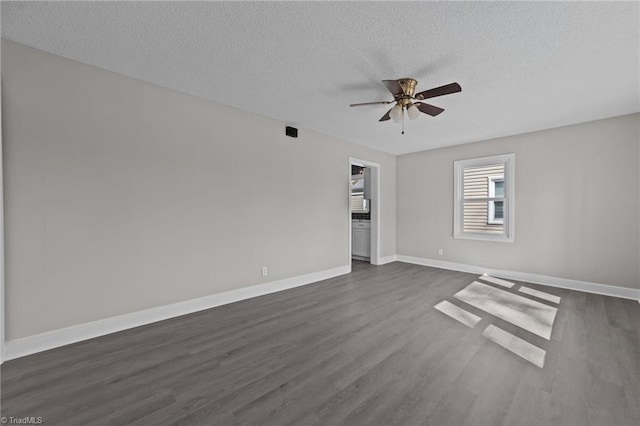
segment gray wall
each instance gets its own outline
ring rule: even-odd
[[[7,339],[14,339],[90,321],[349,264],[348,246],[349,155],[382,164],[381,256],[395,255],[396,170],[393,156],[301,129],[297,140],[284,135],[285,124],[61,58],[11,42],[2,41],[3,121],[5,156]],[[269,277],[261,278],[261,266],[269,267]]]
[[[397,160],[397,240],[398,254],[564,278],[632,288],[639,288],[639,175],[640,113],[615,118],[492,140],[399,156]],[[453,239],[453,162],[456,160],[515,152],[516,182],[516,230],[514,243],[490,242]],[[444,256],[438,256],[438,248],[444,248]]]

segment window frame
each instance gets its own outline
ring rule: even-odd
[[[454,161],[454,195],[453,238],[458,239],[464,239],[503,242],[515,242],[515,153],[505,154]],[[503,234],[488,234],[469,232],[464,232],[463,220],[464,220],[463,208],[464,182],[463,173],[466,168],[473,167],[493,165],[496,164],[504,164],[504,197],[499,197],[503,204]],[[488,202],[492,202],[494,197],[488,197]]]
[[[499,200],[492,200],[487,202],[488,211],[487,224],[492,225],[504,225],[504,204],[503,207],[503,218],[495,218],[495,202]],[[487,177],[488,185],[488,194],[489,198],[496,198],[495,192],[495,185],[496,181],[502,181],[504,186],[504,175],[493,175]],[[503,197],[496,197],[501,198]]]

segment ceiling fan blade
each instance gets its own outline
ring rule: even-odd
[[[382,82],[389,91],[396,97],[404,94],[404,92],[401,86],[397,80],[383,80]]]
[[[461,92],[461,86],[457,83],[452,83],[446,85],[424,91],[416,94],[415,98],[419,100],[431,98],[440,96],[454,93]]]
[[[393,108],[388,111],[387,112],[386,114],[381,117],[379,121],[382,122],[382,121],[386,121],[390,119],[390,113]]]
[[[377,102],[372,102],[360,103],[350,104],[350,107],[362,106],[366,105],[385,104],[389,104],[393,102],[394,101],[379,101]]]
[[[434,117],[438,115],[444,111],[444,109],[429,104],[418,102],[414,103],[419,110],[424,113]]]

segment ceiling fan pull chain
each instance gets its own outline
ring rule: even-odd
[[[404,133],[404,107],[402,110],[402,133],[400,134],[404,135],[405,131]]]

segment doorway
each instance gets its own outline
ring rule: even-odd
[[[349,247],[349,265],[353,259],[358,260],[364,260],[374,265],[378,265],[380,257],[380,164],[356,158],[349,158],[349,207],[348,211]]]

